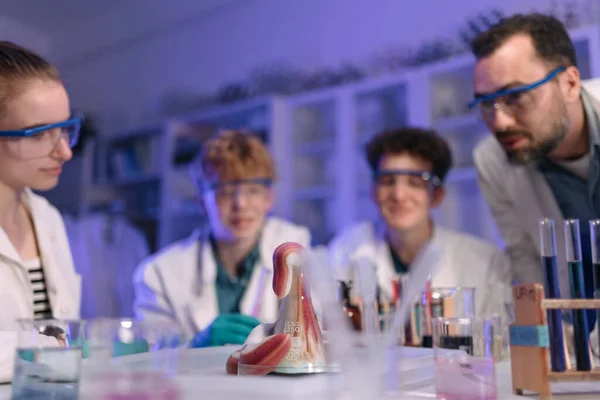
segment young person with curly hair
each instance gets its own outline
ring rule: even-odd
[[[204,144],[202,151],[192,164],[191,174],[197,189],[199,202],[206,212],[209,224],[203,229],[199,229],[189,238],[168,247],[146,261],[139,267],[134,279],[136,290],[135,312],[140,318],[153,321],[169,321],[179,325],[188,335],[194,335],[191,346],[200,347],[244,343],[250,332],[261,323],[275,322],[278,311],[278,300],[271,288],[273,268],[272,261],[274,249],[284,242],[293,241],[306,246],[310,246],[310,233],[308,229],[269,215],[275,198],[272,184],[276,177],[275,167],[269,150],[259,138],[251,134],[238,131],[224,131]]]

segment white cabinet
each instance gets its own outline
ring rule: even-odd
[[[388,85],[366,85],[358,87],[355,95],[356,109],[356,122],[357,126],[358,142],[361,146],[371,138],[375,134],[385,129],[392,128],[401,125],[406,124],[407,114],[407,95],[406,84],[401,81],[397,83]]]
[[[340,135],[340,119],[338,115],[340,108],[339,95],[334,91],[324,91],[288,99],[289,130],[291,135],[288,139],[287,151],[291,156],[284,167],[289,175],[289,191],[285,195],[291,194],[289,207],[282,213],[293,221],[306,226],[311,230],[314,244],[326,243],[338,230],[336,208],[340,200],[340,177],[338,142]]]

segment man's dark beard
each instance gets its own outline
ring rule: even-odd
[[[545,158],[548,154],[557,148],[563,140],[566,134],[566,126],[563,124],[555,128],[553,134],[549,137],[540,142],[534,139],[530,132],[522,131],[510,131],[496,132],[496,137],[500,140],[507,137],[519,136],[528,138],[531,142],[531,146],[529,148],[517,149],[504,149],[509,162],[514,165],[526,165],[538,162]]]

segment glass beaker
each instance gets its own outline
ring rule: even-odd
[[[447,400],[497,400],[497,391],[495,374],[494,351],[495,337],[494,330],[495,318],[479,317],[453,317],[447,318],[442,317],[433,319],[433,336],[435,371],[435,385],[437,398]]]
[[[419,315],[419,327],[422,347],[432,348],[432,319],[442,317],[475,317],[475,288],[471,287],[449,287],[445,288],[441,287],[435,288],[435,287],[423,291],[421,297]]]
[[[50,398],[77,399],[79,391],[83,338],[83,321],[75,320],[41,319],[23,319],[16,321],[18,340],[17,341],[12,388],[12,399]]]

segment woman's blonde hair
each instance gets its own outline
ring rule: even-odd
[[[200,153],[191,164],[191,172],[196,184],[200,186],[220,180],[225,181],[253,179],[263,179],[274,180],[276,176],[273,160],[269,150],[260,138],[251,132],[240,130],[225,130],[219,132],[216,136],[205,142]]]
[[[16,93],[16,87],[21,84],[33,79],[39,79],[56,81],[61,82],[59,74],[56,68],[42,57],[34,52],[11,42],[5,41],[0,41],[0,112],[1,112],[10,96]]]

